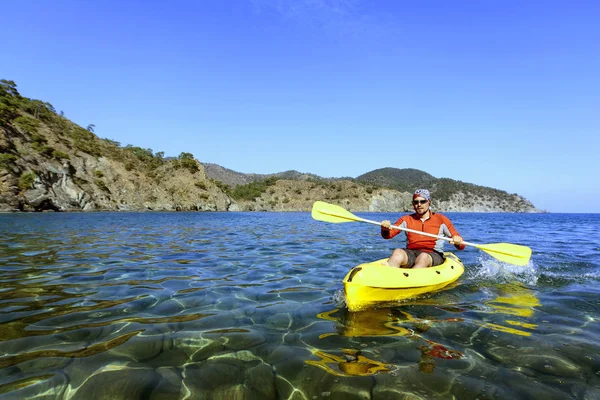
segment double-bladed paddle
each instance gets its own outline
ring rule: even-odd
[[[531,256],[532,251],[529,247],[525,246],[506,243],[480,244],[476,244],[463,241],[462,243],[466,245],[473,246],[489,254],[493,257],[503,262],[521,266],[527,265]],[[381,226],[380,222],[364,219],[353,214],[339,206],[320,201],[316,201],[313,206],[312,211],[312,217],[316,220],[334,223],[357,222],[363,222]],[[422,235],[445,240],[451,242],[452,239],[444,236],[440,236],[397,226],[391,226],[391,228]]]

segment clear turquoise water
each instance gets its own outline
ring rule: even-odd
[[[84,213],[80,214],[0,214],[0,398],[73,399],[182,399],[195,398],[308,399],[429,398],[490,399],[600,399],[600,214],[448,214],[465,239],[477,243],[509,242],[532,247],[532,262],[526,267],[503,265],[473,247],[459,253],[467,270],[456,284],[442,291],[394,305],[352,314],[345,309],[341,282],[348,269],[358,264],[387,256],[402,240],[383,241],[376,226],[358,223],[330,224],[312,220],[308,213]],[[361,217],[377,220],[397,218],[397,214],[358,213]]]

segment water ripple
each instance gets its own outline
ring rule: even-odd
[[[532,263],[525,267],[505,266],[472,247],[459,254],[467,269],[461,280],[439,292],[356,313],[346,311],[341,281],[347,271],[357,264],[387,256],[402,240],[383,241],[377,228],[361,224],[326,224],[312,220],[307,213],[97,213],[93,214],[0,214],[0,398],[92,398],[98,390],[113,398],[162,397],[265,398],[323,398],[338,393],[362,393],[376,397],[461,398],[596,398],[600,392],[600,348],[596,339],[600,333],[600,253],[598,248],[600,217],[571,215],[451,214],[451,218],[464,237],[476,243],[511,242],[533,247]],[[363,213],[365,219],[395,219],[395,214]],[[545,233],[549,225],[562,234]]]

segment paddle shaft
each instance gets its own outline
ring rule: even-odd
[[[401,227],[393,225],[389,227],[399,230],[409,232],[440,239],[450,242],[453,240],[450,238],[429,233]],[[377,225],[381,226],[381,223],[376,221],[359,218],[360,221]],[[479,247],[479,245],[463,241],[461,244],[469,245],[472,246]]]
[[[495,258],[501,261],[517,265],[524,266],[528,264],[532,252],[529,247],[505,243],[498,243],[482,245],[466,242],[461,242],[461,244],[472,246],[477,248],[489,254]],[[356,222],[364,222],[381,226],[380,222],[361,218],[345,210],[339,206],[317,201],[313,206],[312,213],[312,217],[317,220],[321,220],[327,222],[339,223],[355,221]],[[452,239],[445,236],[437,235],[394,225],[389,228],[413,233],[447,241],[452,243]]]

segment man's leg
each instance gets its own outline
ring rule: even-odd
[[[430,254],[426,252],[422,252],[417,256],[413,267],[414,269],[423,268],[427,268],[432,266],[433,260]]]
[[[414,262],[414,256],[410,258],[410,256],[405,249],[395,249],[390,257],[387,262],[387,266],[396,267],[411,268]]]

